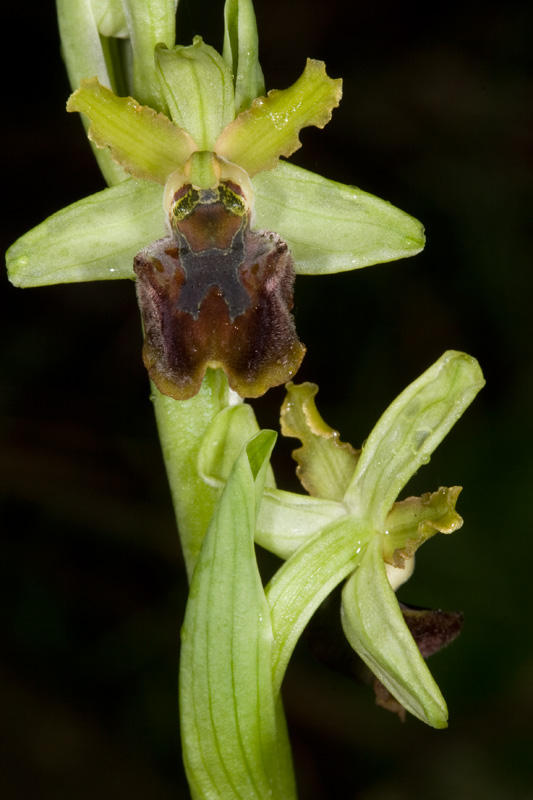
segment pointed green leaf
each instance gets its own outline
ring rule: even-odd
[[[281,408],[281,428],[283,436],[300,438],[303,446],[293,451],[292,455],[298,464],[297,474],[304,488],[313,496],[329,500],[341,501],[353,475],[359,454],[350,445],[340,441],[338,432],[325,423],[316,409],[314,398],[318,391],[318,385],[307,383],[296,385],[291,382],[286,385],[287,395]]]
[[[384,532],[383,555],[386,562],[396,567],[403,567],[405,559],[410,559],[422,544],[438,532],[448,534],[462,527],[463,521],[454,508],[462,487],[441,487],[437,492],[426,493],[420,497],[410,497],[394,504],[386,519]]]
[[[95,13],[91,0],[57,0],[56,4],[61,43],[61,49],[71,87],[73,91],[78,87],[82,79],[96,76],[103,85],[115,89],[116,85],[111,64],[107,60],[95,17]],[[113,161],[109,152],[100,150],[91,143],[96,160],[108,185],[115,185],[128,177],[122,167]],[[88,129],[88,121],[83,117],[84,128]],[[84,35],[79,37],[82,30]]]
[[[469,355],[455,351],[447,351],[443,356],[399,395],[382,416],[366,441],[351,483],[344,500],[354,513],[368,515],[378,529],[382,529],[387,515],[399,493],[418,469],[429,461],[431,454],[472,401],[484,384],[483,376],[477,361]]]
[[[343,627],[350,644],[384,685],[408,711],[434,728],[444,728],[447,724],[447,710],[445,702],[408,629],[388,580],[383,559],[381,536],[376,536],[369,544],[359,567],[343,589],[341,616]]]
[[[270,611],[274,641],[272,656],[272,669],[275,689],[279,690],[291,655],[300,636],[311,617],[321,603],[341,581],[349,575],[358,564],[365,546],[374,532],[366,521],[345,516],[327,526],[297,550],[279,569],[267,587],[266,594]]]
[[[256,97],[264,95],[265,91],[263,74],[258,59],[258,38],[256,22],[252,0],[226,0],[224,11],[225,26],[223,56],[234,76],[235,102],[235,115],[250,107],[252,102]]]
[[[151,242],[165,235],[164,213],[162,208],[163,188],[157,184],[129,179],[120,184],[88,197],[61,210],[21,237],[11,246],[6,255],[9,278],[13,284],[22,288],[62,283],[126,278],[133,279],[133,258],[138,251]]]
[[[201,150],[214,150],[215,143],[221,131],[234,117],[234,97],[232,75],[224,60],[216,50],[203,42],[201,36],[196,36],[190,46],[176,46],[170,50],[161,45],[155,48],[155,63],[160,82],[163,88],[171,117],[176,124],[187,131]]]
[[[425,240],[422,226],[417,220],[388,203],[355,187],[334,182],[288,163],[281,161],[273,171],[257,173],[252,180],[255,198],[255,228],[277,231],[290,247],[294,260],[296,273],[314,275],[341,272],[415,255],[423,249]]]
[[[272,687],[271,664],[272,633],[266,600],[255,558],[253,539],[258,500],[261,496],[269,456],[275,440],[274,432],[262,431],[248,443],[237,460],[214,512],[192,581],[183,629],[180,671],[180,706],[185,767],[194,798],[250,798],[254,800],[267,800],[273,797],[295,798],[294,782],[287,755],[281,758],[279,748],[289,749],[285,727],[279,724],[277,697]]]
[[[298,136],[299,131],[304,127],[312,125],[322,128],[331,118],[332,109],[338,105],[342,92],[340,79],[332,80],[326,75],[324,62],[308,60],[304,72],[290,89],[270,91],[266,98],[257,98],[249,109],[244,111],[223,130],[215,146],[217,154],[242,167],[252,176],[260,171],[272,169],[280,156],[288,156],[301,146]]]
[[[276,489],[267,488],[264,492],[260,508],[256,531],[256,543],[284,559],[288,559],[296,550],[311,539],[314,535],[332,522],[346,515],[346,508],[344,504]]]
[[[82,112],[90,119],[89,138],[100,148],[109,147],[112,157],[134,177],[157,182],[164,185],[169,175],[185,163],[191,154],[197,148],[187,132],[173,123],[164,115],[147,106],[141,106],[131,97],[121,98],[99,83],[95,77],[81,82],[80,87],[69,99],[66,110]]]
[[[154,48],[160,43],[171,49],[175,43],[175,21],[177,0],[122,0],[124,12],[133,53],[133,93],[140,103],[150,106],[165,114],[167,111],[164,94],[154,65]]]

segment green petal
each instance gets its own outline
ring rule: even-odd
[[[350,644],[384,685],[409,712],[435,728],[447,727],[447,711],[446,704],[407,627],[387,577],[382,551],[382,537],[376,535],[369,545],[359,567],[344,587],[341,614],[343,627]]]
[[[160,44],[155,50],[155,59],[156,67],[169,109],[172,120],[179,126],[188,132],[200,150],[212,150],[221,131],[234,117],[234,96],[232,75],[226,63],[217,51],[203,42],[201,36],[196,36],[191,46],[177,46],[169,50]]]
[[[272,686],[271,663],[272,633],[266,600],[255,558],[253,533],[258,502],[261,495],[269,456],[275,440],[274,432],[263,431],[250,441],[237,460],[213,515],[192,581],[183,629],[180,670],[180,706],[184,759],[188,779],[195,798],[295,798],[294,783],[287,756],[281,758],[277,748],[289,749],[284,726],[278,723],[276,697]]]
[[[294,553],[277,572],[265,591],[270,609],[274,641],[272,664],[274,687],[279,690],[287,666],[297,641],[316,609],[338,584],[352,572],[359,562],[365,547],[374,532],[366,521],[345,516],[327,526]]]
[[[6,253],[9,278],[13,284],[22,288],[62,283],[126,278],[133,279],[133,258],[140,249],[165,234],[164,216],[162,206],[163,188],[156,184],[130,179],[122,183],[79,201],[59,211],[18,239]]]
[[[358,455],[351,445],[340,441],[339,434],[323,421],[316,408],[314,399],[319,387],[310,383],[296,385],[291,382],[286,385],[287,395],[281,410],[281,429],[284,436],[300,438],[303,446],[292,452],[293,457],[298,463],[297,474],[303,486],[311,495],[329,500],[341,501],[348,487],[356,466]]]
[[[477,361],[466,354],[448,350],[443,356],[406,389],[399,396],[388,408],[372,431],[364,446],[351,483],[344,500],[354,513],[368,515],[378,529],[382,529],[387,515],[400,491],[419,468],[430,460],[431,454],[472,401],[484,384],[484,379]]]
[[[422,226],[417,220],[388,203],[355,187],[337,183],[285,162],[280,162],[274,171],[258,173],[252,180],[255,196],[255,227],[276,230],[287,242],[294,258],[296,274],[325,274],[345,271],[414,255],[423,249],[425,240]]]
[[[235,102],[235,115],[248,108],[256,97],[264,95],[265,90],[263,74],[258,59],[258,36],[255,15],[252,0],[226,0],[224,11],[225,26],[223,56],[234,76]]]
[[[342,93],[340,80],[332,80],[326,75],[324,63],[308,59],[304,73],[288,90],[272,90],[266,98],[257,98],[249,109],[241,113],[221,134],[215,146],[217,154],[242,167],[252,176],[261,171],[273,168],[280,156],[288,156],[301,146],[297,133],[304,127],[314,125],[321,128],[330,120],[332,109],[338,105]]]
[[[441,487],[437,492],[426,493],[420,497],[410,497],[400,502],[396,502],[387,516],[385,524],[386,528],[383,543],[383,556],[386,562],[396,567],[402,568],[406,559],[410,559],[422,544],[438,532],[448,534],[462,527],[463,521],[454,508],[462,487]]]
[[[109,147],[113,158],[135,177],[164,184],[168,176],[184,163],[197,148],[187,132],[174,124],[164,115],[146,106],[141,106],[131,97],[121,98],[99,83],[96,77],[82,81],[79,89],[68,99],[67,110],[82,112],[91,120],[88,136],[99,148]]]
[[[133,93],[141,104],[146,104],[163,112],[167,111],[164,94],[154,65],[154,49],[159,42],[170,48],[175,45],[175,23],[177,0],[122,0],[123,7],[133,53]]]

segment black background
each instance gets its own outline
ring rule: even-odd
[[[465,350],[480,359],[488,386],[409,487],[411,494],[456,484],[466,487],[457,505],[466,525],[452,537],[437,537],[419,552],[416,574],[399,595],[412,604],[464,611],[466,624],[459,640],[430,663],[450,707],[450,728],[438,732],[375,708],[372,693],[315,663],[304,645],[299,647],[286,679],[285,698],[302,800],[517,799],[532,798],[533,654],[531,644],[532,437],[531,278],[532,99],[531,44],[533,6],[528,2],[437,3],[426,9],[414,3],[295,0],[256,0],[262,62],[268,88],[289,86],[300,74],[307,56],[325,60],[331,77],[344,77],[344,99],[325,130],[305,130],[294,162],[387,199],[425,222],[427,250],[416,258],[325,278],[296,279],[296,325],[309,350],[298,378],[320,384],[319,409],[344,438],[359,446],[387,404],[447,348]],[[180,628],[186,594],[185,576],[140,353],[141,334],[133,284],[108,282],[20,290],[1,284],[1,466],[0,795],[7,800],[165,799],[188,796],[180,759],[176,691]],[[69,91],[61,60],[52,3],[19,4],[3,10],[2,150],[4,198],[1,231],[3,249],[53,211],[104,187],[77,119],[63,110]],[[178,42],[200,32],[209,44],[222,46],[222,2],[180,1]],[[281,486],[296,489],[289,453],[294,443],[279,442],[274,461]],[[283,392],[280,388],[255,404],[261,424],[275,427]]]

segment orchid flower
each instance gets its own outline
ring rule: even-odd
[[[249,798],[287,800],[297,797],[279,688],[294,646],[314,612],[335,586],[344,581],[341,614],[347,640],[391,695],[412,714],[437,729],[446,726],[447,708],[403,617],[393,589],[411,574],[415,550],[436,532],[449,533],[463,524],[455,509],[458,486],[398,501],[406,482],[423,465],[484,384],[477,361],[464,353],[448,352],[399,395],[375,426],[360,452],[341,442],[338,434],[321,419],[313,401],[318,387],[289,383],[281,415],[282,434],[299,438],[303,444],[294,454],[305,495],[278,490],[269,461],[276,434],[260,430],[250,405],[242,401],[292,379],[305,355],[291,316],[294,276],[329,274],[414,255],[425,246],[422,224],[387,203],[355,187],[336,183],[284,161],[300,146],[298,132],[307,125],[324,127],[341,98],[341,80],[328,78],[323,63],[309,59],[300,78],[287,89],[265,93],[252,0],[226,0],[223,54],[196,38],[190,46],[175,45],[175,0],[57,0],[63,51],[73,90],[66,109],[81,113],[108,188],[63,209],[20,238],[6,254],[10,280],[21,287],[96,280],[135,279],[145,335],[143,358],[152,382],[152,396],[191,588],[181,637],[180,710],[184,760],[194,800]],[[284,563],[264,588],[255,557],[255,543],[283,558]]]

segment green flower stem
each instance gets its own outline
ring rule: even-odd
[[[187,401],[176,401],[161,393],[152,385],[152,395],[158,430],[188,576],[190,581],[197,561],[204,536],[221,491],[206,483],[199,475],[197,466],[200,448],[206,433],[218,413],[231,404],[235,395],[230,392],[225,375],[221,370],[208,370],[200,391],[195,397]]]

